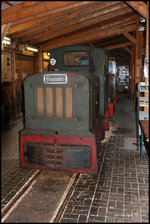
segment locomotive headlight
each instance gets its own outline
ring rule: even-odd
[[[56,63],[56,59],[55,58],[51,58],[50,60],[50,64],[53,65],[57,64]]]

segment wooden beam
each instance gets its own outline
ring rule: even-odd
[[[92,28],[93,29],[97,27],[103,29],[107,28],[106,29],[114,27],[114,30],[117,26],[122,25],[128,25],[134,22],[133,21],[133,20],[128,17],[122,15],[120,18],[122,17],[122,20],[117,20],[113,18],[108,21],[105,21],[105,20],[100,23],[101,19],[101,17],[96,17],[96,19],[85,21],[84,20],[79,23],[79,21],[77,24],[76,20],[74,20],[71,22],[69,23],[72,25],[67,26],[63,24],[62,26],[61,24],[61,28],[64,27],[64,28],[59,31],[57,26],[51,29],[53,32],[48,31],[44,31],[40,33],[40,36],[41,37],[37,38],[39,36],[38,34],[32,35],[31,35],[29,40],[29,37],[21,39],[23,40],[21,41],[26,41],[30,40],[30,44],[34,44],[45,41],[49,39],[52,39],[59,36],[76,31],[80,30],[81,32],[81,28],[86,29],[90,32],[91,26],[92,25],[93,25]],[[46,32],[50,32],[50,34],[44,36],[45,33],[48,33]],[[133,15],[130,17],[135,19],[135,15]],[[95,24],[95,21],[100,22],[97,24]],[[37,39],[33,40],[35,39],[32,40],[33,37]],[[104,16],[105,18],[107,17],[105,16]],[[110,14],[109,17],[110,19]],[[103,17],[102,19],[104,19]],[[59,28],[60,29],[60,25]],[[42,33],[42,37],[41,35]]]
[[[68,25],[66,24],[72,25],[76,23],[83,22],[85,21],[83,20],[89,19],[97,15],[94,14],[95,10],[101,10],[105,7],[106,7],[110,6],[114,4],[114,2],[112,3],[109,2],[101,4],[97,5],[99,4],[92,6],[94,7],[89,7],[84,9],[85,5],[82,5],[82,7],[74,8],[74,13],[73,11],[71,15],[70,12],[69,12],[65,10],[65,15],[59,19],[56,18],[56,15],[52,16],[57,19],[52,20],[54,21],[47,22],[43,24],[39,24],[38,26],[34,27],[31,29],[26,30],[17,34],[13,35],[13,38],[19,38],[26,35],[42,30],[36,35],[40,36],[42,32],[42,35],[46,34],[49,32],[53,32],[59,28],[63,28],[64,27]],[[41,31],[45,28],[49,28],[49,30],[47,32]],[[54,28],[50,28],[55,25],[58,25]],[[91,15],[90,15],[87,13],[93,12]],[[64,24],[60,25],[58,24],[61,23],[62,23],[65,22]],[[79,11],[75,11],[79,9],[77,8],[81,9]],[[100,11],[102,15],[102,13],[104,12]],[[82,18],[79,16],[84,16]],[[88,4],[86,6],[90,4],[88,2]],[[88,14],[87,17],[86,14]],[[31,35],[30,35],[31,37],[33,36]],[[79,17],[81,18],[77,18],[78,17]]]
[[[36,62],[35,71],[37,73],[43,72],[43,53],[39,51],[36,56],[35,58],[36,60],[35,64]]]
[[[7,33],[11,23],[7,23],[9,24],[5,24],[1,26],[1,44],[3,40]]]
[[[80,1],[76,2],[75,3],[70,5],[65,5],[67,6],[58,9],[56,13],[55,10],[52,10],[49,14],[49,11],[45,11],[41,13],[31,16],[26,17],[21,19],[18,21],[17,20],[11,23],[12,25],[13,26],[14,26],[26,23],[27,22],[31,22],[29,21],[35,20],[39,18],[41,18],[52,15],[54,19],[56,14],[57,16],[57,13],[66,11],[65,12],[69,9],[71,9],[76,10],[74,9],[80,5],[83,5],[81,6],[85,5],[86,8],[87,4],[92,4],[92,5],[97,3],[97,1],[95,2],[96,1],[81,2],[83,1],[78,2]]]
[[[93,41],[97,41],[102,38],[106,38],[111,36],[120,35],[123,31],[127,31],[130,32],[134,30],[136,30],[136,23],[135,25],[131,25],[129,26],[116,28],[114,31],[114,29],[110,29],[102,31],[101,29],[96,31],[96,33],[91,31],[90,34],[88,31],[84,32],[80,32],[76,34],[65,35],[62,37],[60,37],[50,41],[49,42],[42,45],[41,46],[41,50],[44,52],[48,50],[57,48],[58,47],[67,46],[73,44],[73,45],[78,44],[88,44],[88,43]]]
[[[4,3],[10,6],[13,6],[13,4],[12,4],[7,1],[2,1],[2,3]]]
[[[134,43],[132,44],[136,45],[136,40],[132,35],[127,32],[125,32],[121,33],[130,41],[132,42],[130,43]]]
[[[30,43],[33,44],[45,41],[49,39],[52,39],[65,34],[78,31],[79,29],[81,32],[81,27],[83,31],[85,29],[91,30],[91,27],[98,27],[102,29],[106,27],[107,29],[108,27],[110,28],[118,24],[118,27],[120,23],[121,24],[126,25],[123,23],[127,23],[128,26],[130,24],[128,23],[133,23],[133,21],[134,20],[130,21],[130,17],[125,17],[127,16],[123,15],[117,18],[121,18],[122,16],[122,21],[118,19],[111,17],[110,13],[109,15],[105,15],[102,17],[97,15],[96,18],[94,16],[92,19],[82,18],[83,19],[79,22],[75,19],[68,24],[63,24],[57,27],[41,32],[38,34],[31,35]],[[28,41],[29,39],[29,37],[25,38],[23,38],[22,41]],[[135,19],[135,15],[132,15],[131,17]],[[106,21],[106,18],[110,19]],[[89,17],[91,16],[86,16]],[[63,30],[62,28],[63,26]],[[33,37],[33,41],[32,39]],[[35,41],[34,39],[35,37]]]
[[[131,55],[132,55],[132,51],[126,46],[124,46],[123,49]]]
[[[110,46],[105,47],[101,47],[105,50],[111,50],[119,48],[123,48],[123,47],[131,45],[131,43],[129,42],[124,42],[126,43],[122,43]]]
[[[64,15],[66,16],[75,11],[79,9],[83,9],[81,8],[86,7],[92,4],[90,3],[88,3],[83,5],[82,2],[80,2],[73,7],[70,7],[54,14],[49,14],[51,15],[41,17],[39,18],[33,19],[20,25],[18,25],[9,29],[8,33],[9,35],[15,33],[19,31],[24,30],[35,25],[42,23],[45,21],[48,21],[57,17]],[[20,36],[16,36],[17,39]],[[20,32],[21,34],[23,33],[21,32]],[[67,9],[67,13],[66,11]],[[22,34],[21,36],[23,36]]]
[[[127,4],[142,16],[145,18],[147,18],[147,5],[142,1],[126,1]]]
[[[1,10],[1,15],[2,19],[9,17],[10,14],[12,14],[20,12],[21,10],[28,9],[34,5],[38,3],[38,1],[22,1],[24,2],[14,5],[12,5],[12,6],[5,9]]]
[[[120,36],[116,36],[115,38],[115,36],[111,38],[107,39],[100,40],[97,42],[93,42],[94,46],[101,48],[104,47],[102,48],[109,46],[117,45],[119,43],[125,43],[126,40],[125,39],[121,34]]]
[[[47,1],[41,2],[43,1],[38,1],[38,3],[33,5],[34,6],[26,7],[21,7],[20,11],[22,11],[22,13],[12,12],[10,8],[6,9],[2,10],[2,24],[8,23],[9,22],[13,23],[14,21],[18,21],[25,18],[29,18],[30,16],[32,19],[34,15],[34,18],[40,17],[40,13],[41,14],[45,12],[48,12],[48,14],[54,14],[65,9],[67,9],[68,6],[72,7],[76,6],[74,5],[79,3],[76,1]],[[19,4],[15,6],[17,7],[19,5],[23,4],[24,2]],[[83,1],[82,4],[86,4],[88,3]],[[93,4],[94,2],[94,1],[90,3]],[[10,12],[8,13],[7,9]]]

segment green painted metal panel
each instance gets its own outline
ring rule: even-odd
[[[98,77],[99,79],[100,86],[99,91],[100,96],[99,107],[99,114],[100,116],[105,114],[106,111],[108,106],[107,85],[107,78],[105,72],[105,55],[107,54],[106,51],[103,50],[99,48],[93,47],[93,51],[92,53],[93,57],[94,75]],[[64,53],[70,51],[70,52],[79,51],[85,51],[89,52],[89,58],[90,56],[90,47],[88,46],[82,46],[76,45],[74,46],[70,46],[58,48],[50,51],[50,57],[56,59],[56,63],[54,66],[50,66],[51,70],[52,69],[71,71],[75,71],[79,72],[83,71],[91,75],[92,77],[93,73],[90,73],[90,65],[88,66],[65,66],[64,63]]]
[[[106,81],[105,66],[105,56],[106,52],[99,48],[95,48],[94,46],[93,51],[93,59],[94,69],[95,73],[94,74],[99,77],[100,83],[100,100],[99,109],[100,115],[104,115],[106,111],[108,103],[107,102],[107,90],[106,85],[107,79]]]
[[[50,65],[50,70],[55,69],[67,71],[83,72],[88,73],[89,73],[90,66],[80,66],[80,67],[78,66],[74,67],[76,66],[71,67],[73,66],[65,66],[64,63],[64,53],[70,51],[77,51],[82,52],[80,51],[85,51],[89,52],[89,46],[82,46],[74,45],[76,46],[71,46],[61,47],[50,51],[50,58],[55,58],[56,62],[57,63],[53,66]]]
[[[68,84],[45,84],[43,81],[43,76],[46,74],[54,74],[57,72],[42,72],[44,73],[37,74],[30,76],[26,79],[24,84],[25,90],[25,104],[26,112],[25,110],[26,124],[26,128],[33,129],[53,129],[58,130],[65,129],[70,130],[68,129],[79,130],[89,130],[89,114],[90,108],[89,91],[90,87],[92,84],[91,79],[88,75],[84,74],[80,74],[68,72],[58,72],[58,74],[65,73],[68,77]],[[50,87],[55,89],[59,87],[63,89],[63,90],[67,87],[71,87],[73,92],[72,103],[73,113],[72,118],[67,118],[65,117],[59,118],[55,116],[52,118],[48,118],[45,113],[46,108],[45,95],[43,100],[44,110],[43,116],[38,116],[37,111],[37,96],[36,91],[38,87],[42,87],[43,91],[46,87]],[[56,98],[55,93],[52,101],[56,102]],[[54,115],[56,111],[56,103],[53,106],[54,108]],[[65,103],[64,106],[65,108]]]

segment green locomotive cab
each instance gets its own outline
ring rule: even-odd
[[[95,75],[91,76],[85,73],[60,71],[51,71],[37,74],[28,77],[24,82],[25,96],[25,124],[26,128],[20,133],[20,162],[21,166],[26,167],[42,169],[47,169],[78,172],[97,173],[97,160],[96,139],[102,140],[102,135],[98,111],[99,93],[99,79]]]
[[[105,72],[105,52],[97,48],[93,48],[86,46],[68,46],[50,51],[50,60],[51,64],[49,72],[44,72],[27,77],[24,83],[25,97],[25,129],[20,132],[20,166],[31,168],[45,169],[86,173],[97,173],[97,143],[105,138],[105,132],[102,120],[107,110],[107,93]]]
[[[74,45],[76,46],[71,46],[61,47],[50,51],[50,58],[51,58],[50,62],[52,62],[50,66],[50,70],[59,71],[64,71],[62,70],[69,71],[80,72],[84,72],[92,76],[93,74],[97,76],[99,79],[100,84],[99,93],[100,97],[99,98],[99,116],[102,118],[105,114],[108,108],[108,102],[107,91],[108,93],[107,86],[107,77],[105,73],[105,59],[106,51],[103,50],[99,48],[87,46]]]

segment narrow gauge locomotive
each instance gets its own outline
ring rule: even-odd
[[[97,173],[97,149],[96,140],[100,140],[104,139],[104,127],[101,118],[106,113],[108,105],[105,86],[105,80],[104,67],[105,61],[104,52],[94,47],[91,54],[90,47],[86,46],[71,46],[63,48],[57,49],[50,52],[52,65],[51,68],[52,71],[44,72],[27,77],[24,83],[25,97],[25,114],[26,128],[20,132],[20,165],[24,167],[33,168],[75,172],[84,173]],[[95,62],[99,60],[99,65]],[[95,66],[95,72],[93,69]]]

